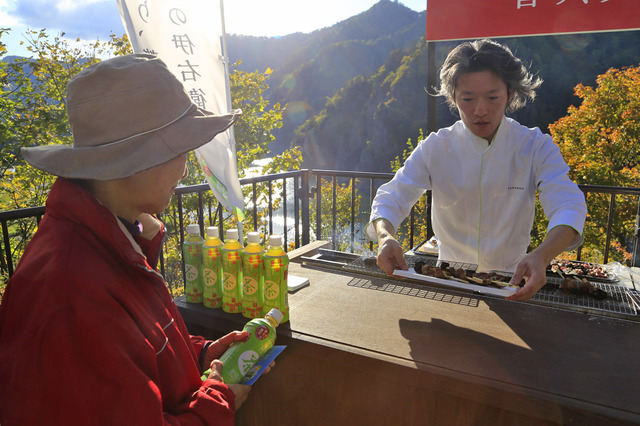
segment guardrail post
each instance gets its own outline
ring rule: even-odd
[[[302,245],[310,244],[310,199],[313,195],[310,191],[310,181],[311,171],[307,170],[301,175],[301,185],[297,192],[301,202],[302,237]]]
[[[12,257],[8,226],[6,221],[2,221],[2,227],[4,248],[4,252],[6,256],[6,264],[5,261],[5,256],[0,256],[1,261],[1,268],[2,272],[7,272],[9,276],[13,275],[14,270],[13,269]]]
[[[633,240],[633,246],[632,257],[631,262],[634,267],[640,265],[640,252],[639,254],[640,249],[639,245],[640,233],[640,200],[639,198],[636,218],[635,229]]]

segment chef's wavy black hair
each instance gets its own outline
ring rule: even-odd
[[[533,101],[536,95],[535,90],[542,84],[542,79],[531,74],[525,65],[511,51],[508,47],[490,40],[483,39],[470,42],[464,42],[453,49],[448,55],[440,71],[440,78],[441,82],[437,94],[445,97],[449,106],[455,111],[456,107],[455,100],[455,90],[457,81],[460,76],[468,73],[488,70],[496,74],[505,82],[508,92],[513,93],[507,105],[506,112],[512,112],[524,106],[528,100]]]

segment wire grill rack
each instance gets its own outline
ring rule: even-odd
[[[530,301],[537,303],[543,303],[548,305],[568,307],[575,310],[603,312],[614,314],[631,315],[638,315],[638,308],[631,294],[627,288],[621,285],[593,282],[594,286],[606,292],[608,296],[606,299],[599,300],[585,295],[576,295],[567,293],[560,288],[561,279],[548,277],[547,283]]]
[[[560,289],[561,278],[547,277],[547,284],[531,299],[526,303],[532,303],[590,313],[627,318],[632,317],[637,321],[640,314],[640,293],[628,289],[622,285],[597,282],[590,282],[596,287],[607,293],[607,299],[598,300],[587,295],[580,295],[570,294]],[[382,278],[385,280],[373,280],[366,278],[353,278],[348,285],[362,288],[401,294],[408,296],[435,299],[446,301],[453,300],[453,303],[473,304],[466,299],[452,298],[441,291],[435,291],[428,285],[415,283],[394,279],[386,275],[375,263],[375,257],[355,255],[351,254],[324,250],[321,254],[313,258],[305,258],[308,262],[355,273]],[[412,268],[419,260],[431,266],[441,266],[436,256],[414,255],[409,255],[404,257]],[[472,270],[477,269],[476,265],[465,264],[454,262],[447,262],[451,267]]]

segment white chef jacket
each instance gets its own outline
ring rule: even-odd
[[[528,128],[505,116],[491,144],[471,132],[461,120],[448,127],[431,134],[419,144],[390,182],[380,186],[374,199],[369,223],[364,231],[372,241],[378,240],[372,222],[378,218],[386,218],[396,230],[425,190],[432,189],[432,221],[435,234],[439,240],[439,258],[446,261],[461,262],[478,265],[478,270],[514,271],[517,264],[526,254],[531,239],[530,234],[534,222],[536,190],[549,223],[547,232],[558,225],[568,225],[580,234],[567,250],[577,247],[582,241],[582,233],[587,210],[584,195],[575,183],[567,175],[569,168],[551,137],[542,133],[538,128]]]

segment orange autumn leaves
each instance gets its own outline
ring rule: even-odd
[[[638,168],[640,157],[640,66],[617,69],[612,68],[597,78],[595,87],[579,84],[575,89],[575,94],[582,99],[581,105],[568,108],[568,115],[549,126],[553,139],[559,146],[571,170],[570,176],[578,184],[636,187],[640,186],[640,174]],[[638,208],[638,198],[630,196],[616,196],[615,201],[615,212],[612,225],[614,240],[610,242],[614,260],[623,261],[630,259],[631,240],[635,227],[635,213]],[[606,232],[607,216],[610,203],[609,195],[592,195],[586,200],[589,208],[584,236],[583,253],[598,259],[598,247],[602,247]]]

